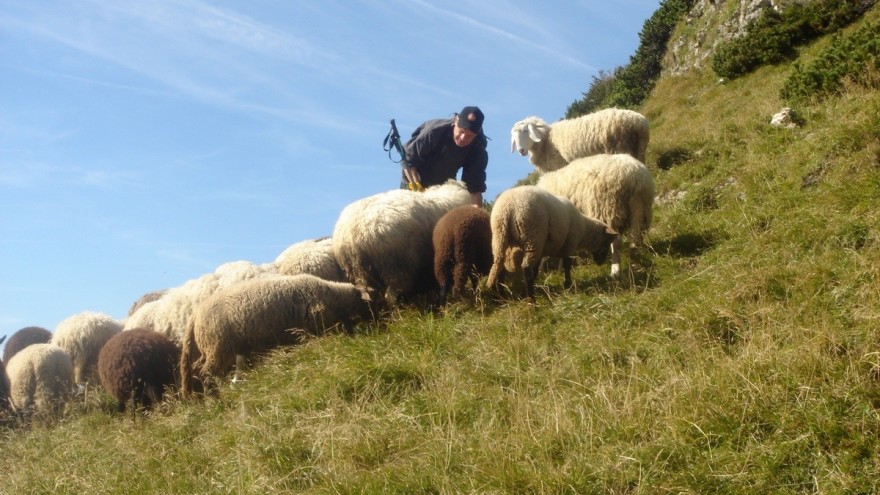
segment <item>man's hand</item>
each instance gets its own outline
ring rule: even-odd
[[[408,166],[403,169],[404,174],[407,179],[408,183],[408,189],[410,190],[419,192],[425,189],[422,185],[420,181],[420,177],[415,167]]]
[[[406,166],[403,171],[409,183],[420,183],[420,176],[417,171],[415,167],[411,166]]]

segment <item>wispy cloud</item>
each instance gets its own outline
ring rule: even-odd
[[[477,31],[484,32],[532,49],[550,56],[578,68],[593,71],[597,69],[567,54],[562,53],[543,44],[538,43],[522,36],[480,21],[473,17],[435,6],[423,0],[408,0],[418,6],[431,12],[466,25],[473,28]]]
[[[266,94],[267,90],[283,98],[287,106],[308,100],[291,91],[288,82],[266,76],[259,63],[289,64],[314,77],[324,74],[330,78],[337,67],[342,66],[337,56],[305,39],[295,37],[236,13],[213,7],[199,1],[171,2],[158,0],[150,2],[122,3],[90,2],[53,9],[35,9],[19,17],[0,13],[0,26],[22,31],[42,39],[51,41],[131,71],[163,85],[171,91],[211,104],[247,112],[260,113],[283,119],[299,119],[295,111],[283,111],[242,98],[240,93]],[[78,78],[81,82],[137,91],[145,89],[92,78]],[[231,56],[236,51],[250,54],[245,56]],[[71,74],[56,74],[62,77],[77,78]]]
[[[49,164],[41,163],[14,163],[0,169],[0,186],[14,187],[23,189],[52,182],[52,184],[106,190],[121,190],[136,187],[141,187],[141,173],[134,171],[118,169],[112,167],[98,168]]]

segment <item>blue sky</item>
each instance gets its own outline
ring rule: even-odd
[[[436,0],[259,1],[142,0],[0,1],[0,336],[30,325],[54,330],[60,321],[81,311],[98,311],[122,320],[133,302],[146,292],[178,286],[229,261],[271,262],[290,244],[330,234],[340,210],[357,199],[397,187],[400,172],[381,147],[392,117],[405,138],[423,120],[450,116],[466,105],[479,105],[487,117],[483,128],[490,139],[487,201],[532,171],[527,158],[510,153],[510,125],[530,114],[557,121],[600,71],[626,64],[638,45],[638,32],[660,4],[659,0],[553,0],[546,2],[511,0],[441,2]]]

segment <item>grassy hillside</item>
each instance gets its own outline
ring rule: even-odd
[[[218,399],[192,403],[173,402],[148,415],[122,417],[109,413],[109,402],[77,407],[62,420],[25,429],[2,429],[0,493],[93,494],[177,493],[880,493],[880,92],[851,85],[840,95],[796,107],[806,124],[798,129],[771,128],[769,118],[784,105],[777,95],[793,67],[780,64],[721,85],[710,71],[661,80],[642,109],[653,125],[648,161],[656,180],[658,200],[649,241],[653,251],[619,283],[607,278],[608,267],[578,266],[575,291],[564,293],[559,274],[550,274],[535,307],[518,300],[455,304],[439,317],[404,309],[378,327],[362,327],[353,335],[329,335],[268,356],[240,383],[223,388]],[[817,55],[830,40],[825,38],[803,49],[802,63]],[[877,7],[848,30],[880,18]]]

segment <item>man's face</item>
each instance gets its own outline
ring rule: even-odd
[[[456,117],[454,123],[453,135],[455,144],[460,147],[465,147],[471,144],[476,137],[478,135],[472,131],[465,129],[460,128],[458,125],[458,117]]]

